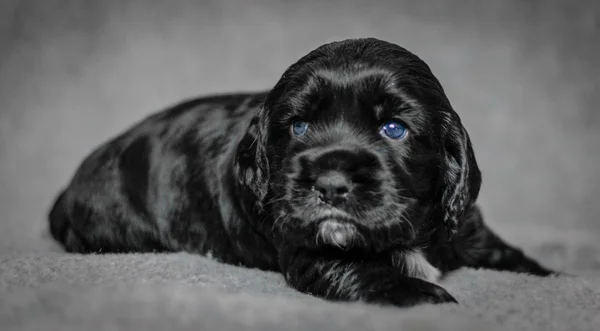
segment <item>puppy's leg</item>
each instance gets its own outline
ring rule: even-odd
[[[65,209],[65,192],[61,192],[59,196],[56,200],[49,214],[50,231],[52,236],[60,243],[61,243],[68,252],[82,252],[86,250],[84,242],[74,232],[72,228],[71,223]]]
[[[548,276],[556,273],[542,266],[537,262],[525,255],[521,250],[506,243],[485,224],[480,210],[476,205],[468,213],[463,224],[456,237],[451,241],[457,258],[456,267],[465,266],[476,268],[484,268],[522,273],[526,273],[541,276]]]
[[[71,192],[67,191],[60,194],[53,206],[49,214],[50,231],[53,237],[64,247],[67,252],[76,253],[112,253],[169,251],[169,248],[162,239],[159,231],[152,223],[142,219],[132,211],[128,211],[125,204],[120,205],[109,197],[98,196],[93,199],[80,199],[77,192]],[[66,198],[70,193],[71,199]],[[123,201],[126,199],[120,199],[116,201]],[[114,196],[119,197],[116,192]],[[119,215],[128,215],[124,217]]]
[[[421,279],[409,277],[402,273],[400,268],[395,268],[382,262],[357,262],[338,257],[304,251],[298,251],[293,254],[281,254],[280,265],[287,281],[294,288],[302,292],[333,301],[360,301],[379,304],[387,304],[399,306],[409,306],[424,303],[458,303],[444,288]]]

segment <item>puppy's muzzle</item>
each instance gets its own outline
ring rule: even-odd
[[[372,151],[362,146],[330,146],[309,149],[300,154],[294,176],[296,185],[295,190],[303,203],[296,205],[296,211],[301,219],[317,226],[316,240],[317,244],[324,244],[346,249],[353,246],[360,245],[364,240],[356,225],[363,220],[364,215],[358,213],[381,207],[382,188],[381,173],[385,170],[379,157]]]
[[[354,147],[356,148],[330,148],[325,150],[316,148],[305,151],[300,157],[297,179],[304,185],[303,189],[310,189],[306,197],[315,202],[317,207],[324,210],[332,209],[349,212],[349,207],[360,202],[365,207],[372,207],[374,199],[368,199],[370,195],[375,194],[380,191],[380,182],[378,174],[382,171],[382,166],[377,156],[365,148]]]

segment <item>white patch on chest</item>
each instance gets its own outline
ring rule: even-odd
[[[429,262],[420,250],[410,252],[398,253],[393,257],[393,265],[402,267],[407,276],[422,279],[429,282],[435,283],[441,278],[441,272]]]

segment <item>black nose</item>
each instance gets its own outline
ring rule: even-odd
[[[314,189],[320,193],[320,199],[329,204],[336,205],[346,200],[352,184],[349,178],[342,173],[337,171],[328,171],[318,176],[314,185]]]

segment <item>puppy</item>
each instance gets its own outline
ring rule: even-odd
[[[49,214],[50,232],[70,253],[165,252],[185,251],[210,256],[225,263],[282,272],[289,285],[302,292],[330,300],[355,301],[401,306],[429,303],[457,302],[452,295],[435,283],[443,274],[461,267],[488,268],[546,276],[553,273],[497,237],[484,223],[476,202],[482,181],[469,136],[435,76],[420,58],[398,45],[371,38],[335,42],[319,47],[288,68],[269,92],[213,96],[190,100],[151,115],[113,139],[99,146],[83,161],[66,188],[59,195]]]

